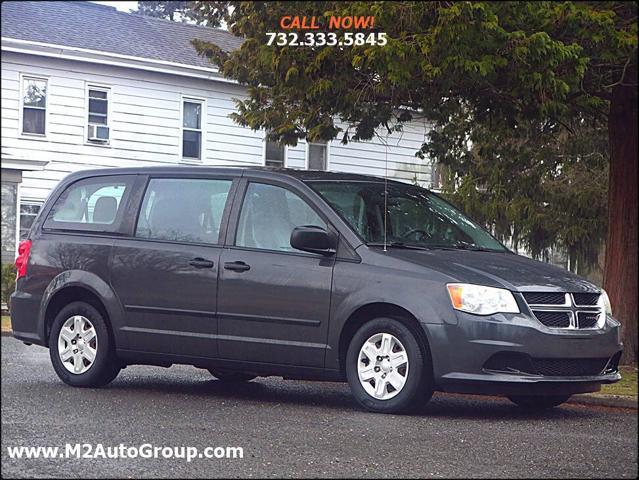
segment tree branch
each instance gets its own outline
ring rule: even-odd
[[[628,66],[630,63],[632,58],[634,58],[634,55],[630,55],[624,65],[621,76],[621,78],[616,82],[606,86],[603,86],[604,89],[608,89],[613,87],[616,86],[623,85],[623,84]],[[627,86],[634,86],[631,84]]]

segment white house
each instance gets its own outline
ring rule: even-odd
[[[300,143],[295,147],[284,147],[264,141],[265,133],[237,126],[228,116],[236,108],[233,99],[245,96],[244,87],[221,77],[207,60],[198,56],[190,41],[199,37],[228,50],[239,47],[240,40],[225,31],[120,12],[113,8],[86,2],[2,2],[1,124],[2,128],[2,263],[13,261],[17,242],[25,234],[41,205],[56,183],[70,172],[95,167],[172,164],[237,165],[263,165],[318,169],[370,174],[430,184],[431,165],[414,156],[426,137],[426,125],[416,123],[387,138],[387,145],[381,140],[343,145],[337,141],[321,144]]]

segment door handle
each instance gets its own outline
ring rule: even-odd
[[[224,265],[224,269],[233,271],[240,272],[246,271],[250,269],[250,266],[244,262],[240,261],[236,261],[234,262],[225,262]]]
[[[197,268],[211,268],[214,266],[214,262],[200,257],[196,257],[188,262],[188,264]]]

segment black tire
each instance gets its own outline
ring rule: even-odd
[[[90,304],[79,301],[75,301],[62,308],[53,321],[49,337],[49,347],[52,364],[57,375],[66,384],[77,387],[101,387],[111,382],[118,374],[122,366],[115,356],[115,347],[106,322],[102,315]],[[66,369],[59,355],[58,346],[58,340],[59,334],[66,320],[75,315],[82,315],[92,323],[96,333],[97,345],[95,359],[89,369],[83,373],[75,374]]]
[[[224,382],[235,383],[248,382],[256,378],[256,376],[240,372],[227,371],[207,369],[211,374],[219,380]]]
[[[353,395],[358,404],[370,411],[381,413],[407,413],[415,411],[424,406],[431,399],[434,389],[432,368],[429,351],[427,345],[421,345],[417,333],[403,323],[393,318],[377,318],[366,323],[356,332],[351,341],[347,352],[345,366],[347,378]],[[394,397],[384,400],[375,398],[366,391],[360,382],[358,372],[359,357],[361,348],[368,339],[379,333],[389,333],[397,338],[404,347],[408,358],[408,369],[404,385]]]
[[[553,408],[562,404],[570,398],[570,395],[546,395],[534,396],[508,396],[508,399],[520,407],[529,410],[544,410]]]

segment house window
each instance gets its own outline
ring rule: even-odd
[[[307,165],[309,170],[318,170],[325,171],[327,168],[327,148],[328,148],[326,143],[309,143],[307,151],[308,159]]]
[[[27,238],[30,229],[42,205],[41,203],[21,201],[20,208],[19,235],[21,241]]]
[[[47,80],[42,78],[23,77],[23,100],[22,123],[22,134],[28,134],[45,135],[47,96]]]
[[[201,160],[202,130],[202,108],[203,102],[195,100],[185,100],[183,103],[183,119],[182,154],[183,158],[194,159]]]
[[[265,157],[265,166],[278,167],[284,168],[285,164],[286,146],[278,142],[266,140]]]
[[[102,143],[107,143],[109,139],[109,131],[108,124],[109,118],[108,114],[109,106],[109,89],[100,87],[88,87],[88,141]]]

